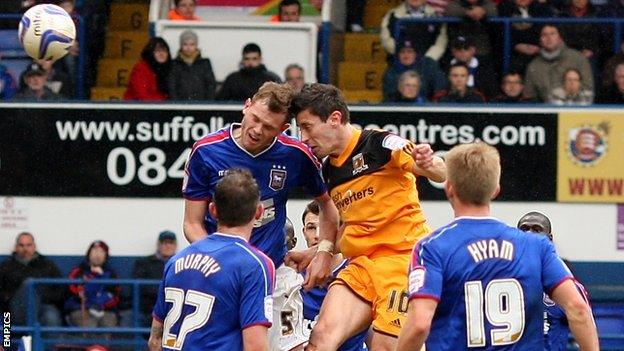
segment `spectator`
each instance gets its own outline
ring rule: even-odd
[[[619,64],[624,63],[624,40],[620,45],[620,52],[613,55],[605,62],[603,71],[601,76],[602,86],[602,90],[609,89],[613,85],[614,81],[614,77],[616,68]]]
[[[193,20],[191,21],[202,20],[195,15],[196,4],[196,0],[174,0],[174,8],[169,11],[168,15],[168,19],[173,20]]]
[[[15,99],[20,100],[34,100],[38,101],[55,100],[60,100],[64,98],[62,95],[55,93],[49,88],[46,86],[47,80],[47,73],[41,65],[33,62],[28,66],[23,75],[23,78],[26,84],[23,90],[19,92],[15,95]]]
[[[587,89],[582,89],[582,82],[580,73],[577,69],[571,68],[566,70],[562,78],[562,86],[553,89],[549,95],[548,102],[557,105],[591,105],[593,102],[594,95],[592,91]]]
[[[426,98],[431,98],[435,92],[446,88],[447,84],[446,78],[440,69],[438,63],[429,57],[418,55],[410,40],[404,40],[399,42],[396,55],[397,59],[392,65],[388,67],[384,73],[382,80],[382,85],[384,100],[391,100],[392,96],[396,96],[399,77],[404,71],[413,70],[419,74],[421,82],[421,89],[422,95]]]
[[[496,89],[497,81],[496,74],[490,63],[486,58],[476,56],[477,50],[474,40],[469,37],[459,36],[451,42],[451,51],[453,58],[450,62],[451,65],[458,63],[463,63],[468,67],[469,71],[468,87],[477,89],[484,94],[487,98],[492,98],[496,93]]]
[[[200,50],[198,48],[198,38],[194,31],[186,30],[180,36],[180,50],[177,57],[172,63],[171,72],[169,78],[169,92],[171,100],[215,100],[216,82],[210,59],[206,58],[202,58]]]
[[[243,101],[253,96],[253,95],[263,83],[270,81],[281,83],[280,78],[274,73],[268,70],[264,65],[262,61],[262,55],[260,47],[254,43],[247,43],[242,50],[242,55],[241,68],[237,71],[232,73],[227,76],[217,95],[217,100],[236,101]]]
[[[540,53],[536,58],[532,60],[527,69],[525,80],[525,89],[524,93],[526,97],[538,99],[543,102],[548,101],[548,95],[556,86],[560,85],[564,72],[571,68],[575,68],[580,72],[583,89],[593,91],[594,84],[590,66],[588,60],[579,52],[566,46],[559,33],[558,28],[552,25],[545,25],[542,29],[540,39],[541,48]]]
[[[411,24],[401,29],[401,38],[394,38],[394,30],[397,20],[405,18],[426,18],[439,17],[435,9],[426,3],[426,0],[405,0],[404,3],[386,13],[382,20],[380,37],[382,45],[388,54],[395,54],[397,46],[397,40],[401,40],[405,39],[411,41],[418,55],[429,57],[436,61],[440,59],[446,50],[448,40],[447,35],[447,28],[446,24]]]
[[[102,241],[98,240],[91,243],[84,259],[79,266],[72,269],[69,275],[69,279],[83,279],[89,282],[84,285],[70,285],[69,290],[71,295],[64,305],[69,314],[69,321],[73,326],[88,327],[114,327],[117,323],[117,318],[115,310],[119,301],[120,288],[118,286],[98,284],[93,282],[102,279],[112,279],[117,278],[116,273],[108,266],[109,250],[108,245]]]
[[[301,13],[301,3],[297,0],[282,0],[279,4],[278,13],[270,18],[269,22],[299,22]]]
[[[42,67],[46,74],[46,87],[50,88],[51,91],[64,97],[71,98],[75,97],[75,83],[72,79],[69,73],[65,70],[64,61],[60,60],[55,61],[39,59],[33,61]]]
[[[524,87],[522,76],[517,72],[512,71],[504,75],[502,80],[501,87],[502,94],[500,94],[493,99],[492,102],[503,103],[522,103],[531,102],[531,100],[524,97],[523,93]]]
[[[297,64],[291,64],[286,67],[285,72],[285,82],[287,83],[297,92],[301,91],[301,90],[305,84],[305,80],[304,71],[303,67]]]
[[[421,94],[420,87],[421,89],[421,83],[419,74],[411,69],[402,73],[399,78],[398,87],[398,91],[390,95],[388,99],[384,100],[384,102],[396,102],[400,103],[423,104],[426,100]]]
[[[512,24],[511,29],[511,45],[513,49],[512,54],[511,69],[520,72],[524,72],[528,64],[538,53],[540,49],[539,44],[539,36],[541,25],[523,22],[517,22]],[[553,12],[547,4],[541,1],[535,0],[503,0],[498,8],[499,17],[523,18],[553,17]],[[502,34],[495,42],[502,43],[503,39]],[[495,47],[495,52],[501,52],[502,48],[496,49]]]
[[[468,87],[469,69],[464,63],[454,63],[449,69],[449,73],[450,89],[437,92],[434,96],[433,101],[440,103],[485,103],[485,98],[481,93],[474,89]]]
[[[34,236],[28,232],[22,232],[16,237],[14,253],[0,264],[0,289],[2,310],[11,312],[11,324],[16,325],[25,325],[27,321],[27,291],[25,282],[30,278],[60,278],[61,274],[55,263],[37,251]],[[40,304],[38,308],[40,323],[45,326],[62,326],[62,321],[59,306],[63,299],[63,289],[50,285],[42,285],[37,288],[36,302]]]
[[[446,11],[447,16],[461,18],[462,22],[458,24],[449,25],[449,37],[453,39],[460,36],[473,38],[476,48],[476,53],[480,56],[488,56],[492,52],[486,19],[489,17],[496,17],[498,12],[494,3],[490,0],[451,0],[448,4]]]
[[[176,234],[170,231],[164,231],[159,234],[158,239],[156,252],[152,255],[135,260],[132,277],[136,279],[146,279],[161,280],[166,262],[176,253],[177,247],[177,241]],[[139,315],[137,319],[140,327],[148,327],[151,322],[151,313],[156,301],[158,290],[158,286],[147,285],[149,286],[141,286],[140,291],[140,300]],[[133,327],[132,310],[125,310],[120,312],[120,326],[125,327]],[[129,308],[132,305],[127,304]]]
[[[165,40],[159,37],[155,37],[150,39],[141,52],[141,58],[134,66],[131,72],[127,88],[124,94],[124,100],[162,101],[167,99],[168,95],[168,80],[171,67],[170,51],[168,45]]]
[[[16,94],[17,88],[15,80],[11,73],[8,70],[6,66],[0,64],[0,100],[10,100]]]
[[[623,63],[618,64],[615,69],[614,80],[610,87],[604,89],[602,94],[599,100],[600,103],[611,104],[624,104],[624,61]]]

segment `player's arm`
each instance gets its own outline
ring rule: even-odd
[[[242,333],[243,335],[243,347],[244,351],[264,351],[268,350],[268,328],[263,325],[256,325],[243,329]]]
[[[578,291],[572,279],[568,279],[555,288],[550,295],[553,300],[564,309],[570,329],[580,347],[580,351],[588,351],[599,350],[599,343],[596,328],[589,305],[585,301]]]
[[[161,351],[162,349],[163,325],[164,324],[155,318],[153,318],[151,328],[148,344],[149,351]]]
[[[433,155],[433,150],[429,144],[415,144],[411,150],[411,155],[414,160],[414,164],[412,168],[412,172],[417,175],[424,176],[433,181],[438,182],[444,182],[446,179],[446,169],[445,162],[439,157]]]
[[[190,243],[200,240],[207,235],[207,231],[204,225],[204,219],[207,209],[208,202],[204,200],[191,200],[185,199],[184,217],[183,226],[184,235],[189,242]]]
[[[312,248],[311,254],[313,255],[306,273],[304,284],[304,288],[309,290],[315,286],[325,283],[331,277],[332,265],[332,257],[334,253],[337,231],[339,223],[339,213],[333,202],[328,194],[324,194],[315,198],[315,200],[319,205],[319,244]]]
[[[406,323],[401,330],[397,344],[397,351],[407,351],[411,350],[416,351],[421,350],[428,335],[430,330],[432,319],[438,304],[437,300],[426,298],[415,298],[410,301],[407,313]]]

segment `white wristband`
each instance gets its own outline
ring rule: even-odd
[[[317,252],[321,252],[321,251],[329,253],[331,255],[333,255],[334,245],[332,242],[326,239],[324,239],[320,241],[317,246]]]

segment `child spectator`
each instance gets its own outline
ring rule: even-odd
[[[450,66],[449,74],[450,89],[437,92],[434,96],[433,101],[440,103],[485,103],[485,98],[481,93],[474,89],[468,87],[469,71],[468,67],[462,63],[456,63]]]
[[[593,101],[594,95],[592,91],[582,87],[582,77],[578,69],[571,68],[566,70],[562,78],[562,86],[553,89],[549,95],[548,103],[559,105],[591,105]]]

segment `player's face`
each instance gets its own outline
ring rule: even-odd
[[[241,123],[241,133],[239,141],[242,147],[250,153],[255,154],[265,149],[270,145],[277,136],[289,127],[286,121],[286,113],[279,113],[271,112],[268,108],[265,101],[260,101],[252,102],[248,99],[243,110],[244,117]]]
[[[158,244],[158,253],[164,257],[170,257],[174,255],[176,251],[177,247],[177,242],[174,240],[165,239],[167,240],[160,241]]]
[[[104,263],[106,259],[106,252],[103,248],[99,247],[94,247],[90,250],[89,255],[89,261],[90,265],[95,266],[102,266]]]
[[[283,6],[280,10],[280,18],[282,22],[299,22],[300,18],[300,15],[299,6],[295,4],[291,5]]]
[[[336,137],[335,126],[340,123],[339,117],[336,122],[336,117],[331,116],[336,114],[340,115],[340,113],[336,111],[324,122],[317,116],[313,114],[308,110],[304,110],[296,116],[297,124],[300,130],[300,134],[301,141],[310,147],[315,156],[321,159],[333,153],[334,153],[334,144]]]
[[[303,234],[306,241],[308,247],[314,246],[318,243],[319,239],[319,234],[318,230],[319,224],[319,216],[311,212],[310,212],[305,215],[304,221]]]
[[[36,251],[36,248],[34,240],[30,235],[22,235],[17,241],[15,247],[15,251],[18,257],[27,260],[31,260],[34,255]]]

